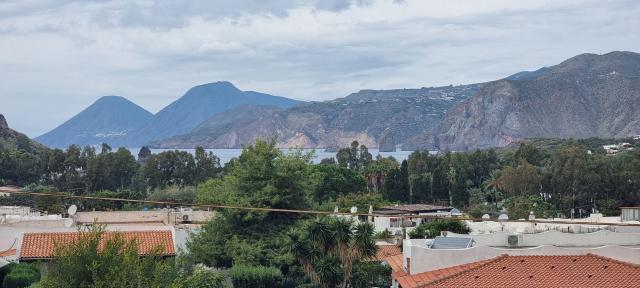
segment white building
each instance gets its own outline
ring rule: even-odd
[[[410,230],[417,226],[425,220],[424,218],[416,217],[414,216],[428,216],[447,217],[461,214],[458,210],[452,207],[431,205],[427,204],[409,204],[407,205],[399,205],[383,207],[373,212],[374,216],[374,225],[376,233],[386,230],[391,232],[395,235],[401,234],[403,228]]]

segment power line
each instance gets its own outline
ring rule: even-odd
[[[54,197],[85,200],[96,200],[118,202],[138,203],[180,207],[202,208],[213,209],[232,209],[250,211],[302,214],[355,216],[392,217],[415,219],[451,219],[475,221],[486,221],[485,219],[469,217],[455,217],[431,215],[410,215],[409,213],[400,215],[393,215],[377,213],[358,213],[336,212],[311,210],[293,209],[270,208],[258,207],[250,207],[230,205],[203,204],[191,203],[183,203],[172,201],[162,201],[133,199],[109,197],[71,195],[59,193],[41,192],[33,192],[9,190],[0,189],[0,192],[12,194],[37,196],[46,197]],[[613,226],[623,226],[640,227],[640,224],[630,223],[611,223],[580,221],[559,221],[538,219],[534,220],[517,220],[506,220],[510,222],[535,223],[546,224],[565,224],[588,225]]]

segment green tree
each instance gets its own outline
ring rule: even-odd
[[[508,166],[503,169],[499,181],[501,187],[505,192],[508,197],[530,195],[538,193],[542,187],[543,176],[536,167],[530,164],[525,160],[521,160],[520,164],[515,168]]]
[[[460,234],[467,234],[470,232],[470,228],[463,222],[459,220],[453,219],[437,219],[439,220],[430,221],[421,223],[419,226],[409,232],[410,238],[433,238],[437,236],[440,236],[442,231],[447,231]]]
[[[283,279],[283,274],[278,268],[272,267],[256,266],[234,265],[229,272],[234,288],[268,288],[279,287]]]
[[[104,229],[99,226],[94,226],[87,232],[82,232],[76,240],[69,243],[57,243],[55,250],[55,259],[52,264],[51,270],[42,280],[39,284],[42,288],[65,287],[169,287],[175,278],[176,274],[173,264],[170,260],[163,260],[157,252],[140,258],[136,241],[126,241],[120,233],[113,234],[109,237],[104,237]],[[160,251],[160,247],[155,251]]]
[[[209,270],[199,264],[190,275],[183,270],[171,286],[171,288],[224,288],[228,287],[225,283],[225,278],[221,273]]]
[[[195,176],[194,182],[195,184],[204,182],[207,179],[217,177],[220,172],[221,172],[220,159],[211,152],[207,152],[201,147],[196,147],[195,154]]]
[[[2,281],[2,287],[7,288],[16,288],[29,287],[30,285],[39,281],[41,276],[39,270],[34,266],[29,264],[23,263],[19,263],[17,264],[9,264],[8,268],[9,272],[7,273]]]
[[[314,189],[313,198],[316,202],[321,203],[328,201],[334,201],[340,196],[365,190],[366,188],[365,178],[360,174],[350,169],[334,165],[321,164],[312,166],[312,171],[315,182]]]
[[[388,287],[391,287],[392,283],[391,279],[392,268],[377,261],[362,261],[355,264],[353,270],[353,274],[351,282],[351,287],[356,288]]]
[[[238,158],[222,179],[211,179],[198,186],[197,198],[201,203],[205,203],[267,208],[300,209],[310,208],[309,196],[306,192],[312,190],[314,183],[311,166],[311,155],[298,150],[285,154],[275,146],[275,142],[258,141],[253,145],[246,146]],[[283,236],[273,232],[287,230],[301,215],[274,213],[263,211],[251,211],[221,210],[211,222],[203,226],[201,233],[194,235],[187,245],[195,260],[210,266],[220,266],[227,267],[238,264],[285,267],[292,264],[291,255],[282,250]]]
[[[354,265],[361,260],[369,259],[375,255],[377,248],[373,239],[373,226],[368,223],[355,223],[348,218],[325,217],[320,219],[308,222],[302,230],[295,230],[289,233],[288,247],[309,278],[318,286],[323,288],[340,287],[344,288],[349,287]]]
[[[399,168],[389,171],[387,178],[383,185],[382,193],[385,199],[392,201],[405,202],[409,202],[409,188],[408,167],[408,163],[405,159],[401,164]]]

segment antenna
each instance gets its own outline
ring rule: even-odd
[[[72,216],[76,214],[77,212],[77,206],[75,205],[71,205],[68,209],[67,211],[69,215],[73,215]]]

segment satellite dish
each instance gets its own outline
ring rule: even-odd
[[[505,214],[501,214],[500,216],[499,214],[498,220],[501,221],[505,221],[509,220],[509,217]]]
[[[75,205],[71,205],[68,209],[68,211],[67,211],[69,215],[75,215],[77,212],[77,206]]]
[[[490,216],[489,214],[485,214],[481,216],[482,220],[490,220]]]
[[[350,210],[351,212],[352,213],[356,213],[357,212],[357,208],[358,207],[354,206],[353,207],[352,206]]]

